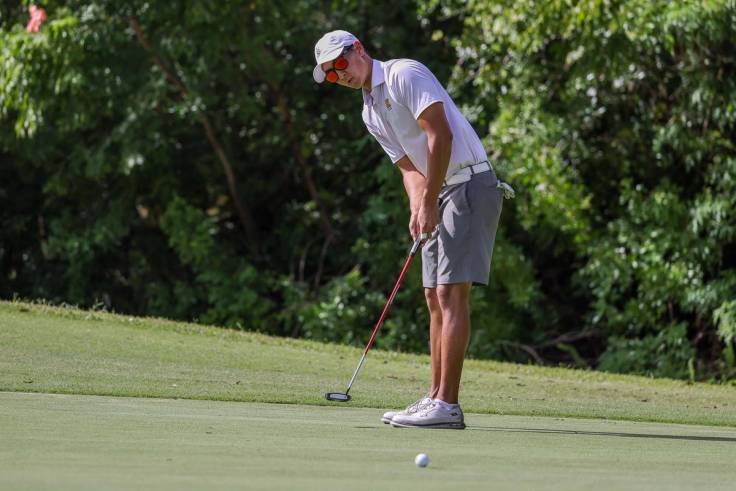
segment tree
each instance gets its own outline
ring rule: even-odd
[[[732,320],[730,307],[736,288],[736,227],[734,128],[736,10],[733,2],[606,1],[536,2],[530,0],[442,4],[445,14],[464,18],[464,35],[454,43],[461,59],[452,79],[456,90],[471,92],[478,113],[492,114],[488,140],[512,182],[521,187],[520,198],[514,205],[514,220],[504,220],[507,233],[532,265],[540,292],[528,309],[536,311],[548,303],[556,313],[575,307],[570,317],[557,316],[534,328],[530,336],[539,346],[556,347],[548,341],[578,328],[603,333],[603,346],[575,345],[592,356],[601,369],[680,377],[705,369],[726,374],[733,366]],[[425,10],[439,9],[438,2],[425,2]],[[568,344],[559,347],[570,353]]]

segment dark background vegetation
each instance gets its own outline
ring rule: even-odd
[[[28,4],[3,1],[0,11],[0,298],[31,298],[129,313],[191,320],[275,334],[363,345],[409,248],[407,203],[399,174],[362,126],[360,93],[312,82],[313,44],[326,31],[341,27],[356,34],[376,59],[410,57],[427,64],[447,87],[481,136],[499,174],[517,189],[517,199],[506,201],[495,252],[491,286],[473,290],[471,356],[722,382],[733,377],[736,327],[736,8],[735,1],[584,0],[572,2],[501,1],[253,1],[207,2],[42,1],[49,18],[36,35],[25,31]],[[379,347],[411,351],[427,350],[427,321],[417,266],[413,268],[377,341]]]

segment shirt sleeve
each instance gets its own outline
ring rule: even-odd
[[[437,102],[444,102],[444,90],[439,82],[427,67],[420,63],[412,60],[403,60],[395,66],[390,76],[391,88],[397,102],[407,107],[416,120],[426,108]]]
[[[371,124],[364,121],[369,132],[378,142],[394,164],[407,154],[406,153],[398,142],[396,137],[392,134],[389,133],[385,134],[381,132],[378,128]]]

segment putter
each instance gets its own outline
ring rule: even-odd
[[[416,239],[411,249],[405,264],[389,297],[381,315],[365,348],[361,358],[344,393],[336,392],[329,392],[325,394],[326,400],[341,402],[346,402],[351,400],[349,392],[356,378],[358,373],[363,365],[367,354],[373,343],[377,333],[385,318],[396,294],[411,263],[415,255],[422,245],[430,236],[426,233],[422,233]]]

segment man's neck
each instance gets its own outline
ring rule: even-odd
[[[363,89],[370,93],[372,89],[372,78],[373,62],[372,58],[368,57],[369,68],[368,75],[363,85]]]

